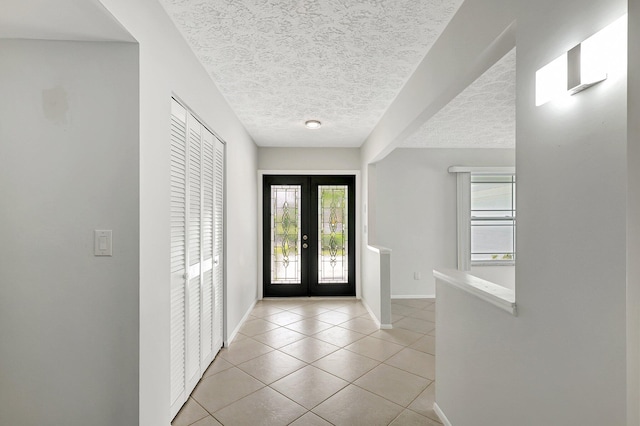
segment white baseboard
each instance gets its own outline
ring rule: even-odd
[[[227,339],[224,343],[225,347],[228,347],[232,342],[234,340],[240,329],[243,325],[250,315],[256,304],[258,300],[254,300],[253,302],[237,326],[233,331],[227,338]]]
[[[449,421],[444,413],[440,408],[437,403],[434,403],[433,408],[435,413],[437,414],[444,426],[452,426],[451,422]]]
[[[435,299],[435,294],[431,294],[433,295],[393,295],[392,294],[391,299]]]
[[[360,299],[363,305],[367,310],[370,316],[374,322],[375,322],[379,329],[393,329],[392,324],[383,324],[379,321],[375,315],[372,310],[366,302],[365,299]]]

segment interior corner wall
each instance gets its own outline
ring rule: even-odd
[[[258,150],[258,169],[263,170],[297,170],[301,171],[308,170],[329,170],[333,171],[342,170],[360,170],[360,148],[288,148],[260,147]]]
[[[0,425],[134,425],[138,422],[139,282],[139,205],[138,46],[133,43],[76,42],[28,40],[0,40],[0,156],[2,163],[0,170],[0,329]],[[94,257],[94,229],[113,230],[113,257]]]
[[[170,149],[170,97],[175,94],[226,142],[226,250],[225,254],[226,282],[225,292],[226,308],[225,326],[227,330],[233,330],[257,298],[256,273],[246,271],[257,271],[257,248],[254,242],[257,234],[257,187],[255,175],[257,164],[257,148],[233,111],[157,0],[101,0],[105,7],[138,42],[140,47],[140,316],[140,426],[169,426],[170,384],[170,259]]]
[[[379,244],[392,250],[392,296],[435,297],[435,284],[432,273],[433,269],[450,268],[455,269],[457,262],[457,210],[456,175],[448,172],[449,166],[515,166],[515,149],[420,149],[406,148],[395,150],[377,165],[377,236]],[[420,280],[414,279],[414,273],[420,273]]]
[[[516,287],[517,317],[507,315],[475,297],[450,287],[438,296],[438,382],[436,402],[452,424],[458,426],[518,425],[627,425],[627,263],[627,83],[626,72],[610,72],[607,80],[571,97],[537,107],[535,100],[535,77],[536,71],[593,34],[619,18],[626,12],[626,1],[518,0],[516,138],[517,201],[518,205]]]
[[[640,424],[640,261],[640,198],[640,120],[636,119],[640,116],[640,75],[637,71],[640,66],[640,0],[630,0],[628,4],[629,10],[628,61],[628,118],[628,127],[627,168],[628,172],[627,237],[627,355],[628,380],[627,411],[628,415],[627,426],[636,426]]]
[[[520,336],[512,343],[518,354],[513,357],[519,386],[512,380],[504,384],[500,395],[509,396],[504,402],[523,411],[525,404],[535,404],[537,414],[529,418],[532,424],[626,425],[626,269],[627,141],[627,69],[617,70],[611,61],[607,80],[565,100],[536,106],[534,88],[536,71],[593,34],[617,20],[627,12],[627,0],[582,0],[578,7],[575,1],[541,0],[534,2],[520,0],[518,13],[516,166],[518,175],[518,202],[516,290]],[[589,406],[599,409],[584,411]]]

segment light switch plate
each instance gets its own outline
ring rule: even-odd
[[[94,256],[112,256],[112,230],[94,230]]]

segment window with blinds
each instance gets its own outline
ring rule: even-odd
[[[471,263],[513,264],[515,260],[515,221],[516,217],[515,198],[515,175],[488,175],[471,173]]]
[[[175,416],[222,345],[223,308],[223,277],[222,258],[223,250],[224,174],[224,144],[195,117],[186,107],[172,98],[171,109],[171,136],[170,141],[171,163],[171,205],[170,209],[171,237],[171,415]]]

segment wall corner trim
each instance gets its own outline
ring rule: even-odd
[[[448,419],[442,410],[438,405],[438,404],[434,402],[433,407],[435,413],[437,414],[444,426],[452,426],[451,422]]]
[[[477,277],[462,271],[448,269],[440,271],[434,269],[433,273],[437,283],[446,283],[473,295],[509,313],[514,316],[517,316],[517,312],[515,298],[515,291]]]
[[[257,299],[253,301],[253,302],[248,309],[241,320],[240,321],[237,326],[224,342],[224,347],[229,347],[229,346],[235,338],[238,333],[240,329],[244,324],[250,315],[256,304],[258,300]]]

